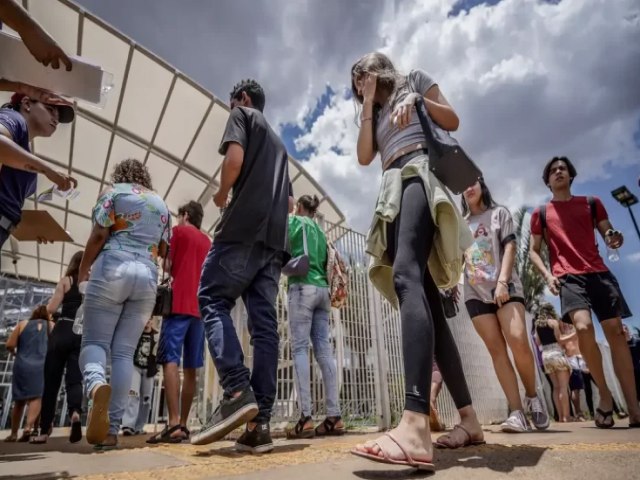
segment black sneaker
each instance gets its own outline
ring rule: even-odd
[[[235,449],[242,452],[246,452],[256,454],[268,453],[274,449],[273,442],[270,433],[270,428],[268,423],[263,424],[257,424],[253,430],[246,429],[245,431],[236,442]]]
[[[254,394],[248,386],[237,398],[223,398],[218,407],[207,422],[200,431],[192,435],[191,440],[191,444],[196,445],[201,445],[208,444],[221,439],[230,432],[242,425],[252,420],[258,414],[258,406]]]

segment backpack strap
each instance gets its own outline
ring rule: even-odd
[[[546,208],[547,204],[544,204],[539,207],[539,215],[542,231],[542,235],[543,239],[548,246],[547,233]]]
[[[587,196],[587,200],[590,210],[593,228],[595,231],[594,235],[595,241],[596,249],[598,249],[598,240],[597,233],[598,235],[597,220],[596,205],[595,200],[593,196]]]
[[[595,230],[597,228],[596,209],[596,205],[595,200],[593,196],[588,196],[587,199],[588,204],[589,204],[592,221]]]

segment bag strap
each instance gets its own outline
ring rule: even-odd
[[[544,240],[548,247],[547,232],[546,210],[547,205],[545,204],[544,204],[540,206],[539,212],[540,220],[542,231],[542,235]]]
[[[432,129],[432,121],[426,108],[424,100],[421,92],[417,92],[414,80],[415,72],[413,69],[407,76],[407,82],[412,93],[420,93],[420,97],[416,98],[415,106],[417,115],[421,125],[428,149],[440,157],[442,154],[442,150],[440,144],[435,141],[434,135]]]
[[[596,232],[594,235],[595,243],[597,249],[598,247],[598,241],[597,234],[598,230],[597,225],[597,219],[596,204],[595,200],[593,196],[587,196],[587,200],[590,210],[593,228]]]
[[[307,237],[306,232],[304,219],[302,222],[303,246],[303,248],[304,254],[308,256]]]
[[[592,221],[594,229],[597,229],[596,209],[596,205],[595,200],[593,196],[588,196],[587,199],[588,204],[589,204]]]

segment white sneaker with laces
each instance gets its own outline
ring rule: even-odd
[[[530,425],[528,420],[523,411],[519,410],[511,412],[507,420],[500,425],[501,431],[507,433],[519,433],[530,432],[532,429]]]
[[[531,418],[534,425],[538,430],[544,430],[548,428],[550,424],[550,419],[546,407],[545,403],[541,400],[539,396],[535,396],[530,398],[525,396],[525,411],[527,411],[531,414]]]

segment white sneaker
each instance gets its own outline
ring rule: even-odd
[[[500,425],[501,431],[507,433],[519,433],[530,432],[532,429],[530,425],[528,420],[523,411],[519,410],[511,412],[507,420]]]
[[[550,424],[549,416],[546,408],[546,404],[538,397],[540,396],[530,397],[525,397],[525,411],[527,411],[531,414],[531,418],[534,425],[538,430],[544,430],[548,428]]]

